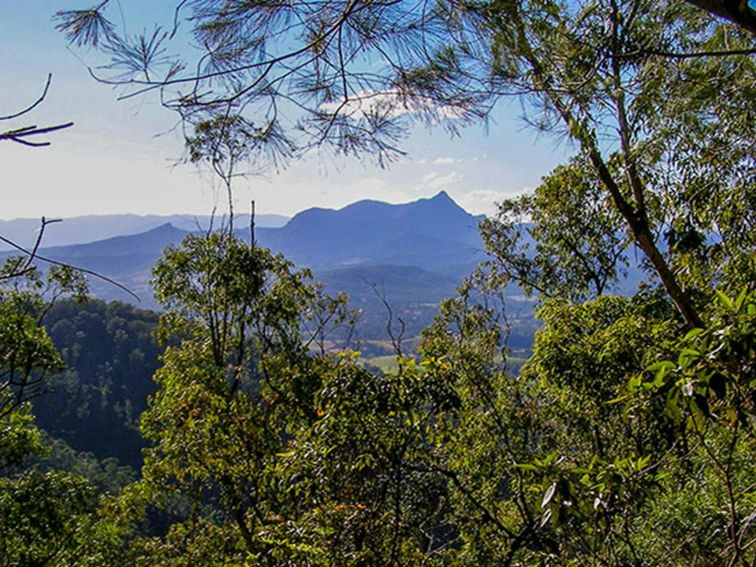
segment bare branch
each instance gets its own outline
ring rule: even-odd
[[[30,112],[40,104],[46,98],[52,79],[52,74],[48,74],[46,82],[43,91],[36,101],[24,109],[16,113],[9,115],[4,116],[0,116],[0,120],[11,120],[17,118],[26,114]]]
[[[33,251],[25,248],[0,234],[0,241],[9,245],[28,256],[30,261],[34,259],[53,265],[69,268],[94,277],[113,285],[125,292],[141,303],[141,298],[136,294],[125,286],[114,280],[95,271],[62,262],[39,255],[36,251],[36,247]]]
[[[7,140],[31,147],[42,147],[49,146],[50,142],[45,141],[41,142],[30,140],[29,138],[61,130],[72,126],[73,122],[45,127],[39,127],[35,125],[12,129],[4,132],[0,132],[0,141]],[[28,114],[32,111],[44,101],[48,94],[52,79],[52,74],[48,74],[46,82],[42,92],[36,100],[28,106],[20,111],[9,115],[0,116],[0,121],[12,120]]]
[[[62,124],[48,127],[38,127],[34,125],[8,131],[0,134],[0,141],[6,140],[15,142],[26,146],[35,147],[45,147],[52,144],[48,141],[40,142],[27,140],[28,137],[36,136],[49,133],[68,128],[75,124],[72,122]]]

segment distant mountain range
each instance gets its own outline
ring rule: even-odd
[[[310,267],[317,271],[337,269],[353,266],[373,266],[383,264],[404,265],[430,269],[437,269],[459,264],[458,272],[465,272],[464,266],[474,266],[482,257],[483,246],[477,227],[483,217],[473,216],[457,205],[443,190],[432,198],[396,205],[375,201],[361,201],[338,210],[314,208],[298,214],[281,228],[261,228],[256,234],[258,242],[263,246],[282,253],[297,264]]]
[[[205,230],[211,225],[212,218],[208,216],[183,215],[179,214],[169,215],[153,215],[113,214],[111,215],[90,215],[65,218],[60,222],[49,225],[44,236],[44,243],[46,247],[86,243],[118,236],[131,235],[147,231],[168,223],[175,227],[186,231]],[[31,246],[36,238],[41,219],[23,218],[11,220],[0,220],[0,234],[24,247]],[[285,225],[289,217],[272,214],[262,214],[255,217],[256,225],[260,227],[279,227]],[[239,215],[236,219],[237,226],[249,226],[249,215]],[[10,246],[0,241],[0,250],[11,250]],[[213,222],[216,226],[223,220],[217,217]]]
[[[281,225],[284,218],[269,215],[256,218],[255,242],[284,255],[300,267],[310,267],[329,293],[347,292],[353,307],[363,312],[360,330],[363,339],[386,339],[386,302],[390,305],[395,319],[402,319],[406,337],[416,336],[431,320],[441,300],[453,295],[457,286],[485,257],[478,226],[483,217],[469,214],[442,191],[433,197],[402,204],[389,204],[371,200],[360,201],[338,210],[315,208],[303,211]],[[83,243],[43,247],[41,256],[93,271],[119,282],[139,296],[141,307],[157,308],[150,286],[151,269],[168,245],[178,244],[187,234],[209,228],[210,217],[191,218],[181,215],[140,217],[133,215],[114,215],[101,217],[78,217],[52,227],[44,242],[48,245],[54,233],[65,225],[66,235],[57,234],[56,239],[80,241],[92,234],[111,233],[111,237]],[[519,325],[511,342],[527,349],[534,329],[533,303],[514,287],[507,290],[508,316]],[[89,278],[92,293],[102,299],[135,302],[130,295],[113,285],[96,278]],[[640,268],[632,267],[616,291],[630,293],[643,277]],[[248,240],[250,236],[248,215],[235,218],[238,236]],[[0,221],[0,235],[9,226]],[[26,224],[28,231],[39,224]],[[139,227],[135,234],[129,233],[133,227]],[[10,253],[0,251],[0,259]]]
[[[484,257],[478,225],[482,218],[468,213],[454,202],[447,193],[442,192],[433,197],[396,205],[375,201],[361,201],[338,210],[314,208],[298,214],[280,227],[265,226],[281,219],[256,219],[256,242],[282,254],[300,266],[310,267],[330,292],[346,291],[350,296],[354,307],[362,309],[381,333],[385,332],[383,299],[391,303],[398,317],[403,313],[413,333],[427,323],[441,300],[453,294],[457,285]],[[169,217],[120,215],[103,217],[80,217],[52,226],[45,236],[46,245],[56,231],[65,226],[68,231],[63,239],[80,241],[95,233],[125,231],[110,237],[83,243],[42,247],[41,256],[97,272],[126,286],[141,298],[140,306],[156,308],[149,284],[151,269],[167,245],[177,244],[188,234],[209,225],[208,217],[191,221],[179,215]],[[95,278],[89,278],[93,294],[103,299],[133,301],[131,297],[119,288]],[[236,217],[235,223],[242,238],[249,239],[249,218]],[[129,235],[131,227],[150,227]],[[37,225],[25,220],[28,231]],[[0,224],[0,234],[7,235],[1,231],[9,226]]]

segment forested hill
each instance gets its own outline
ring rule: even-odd
[[[49,392],[33,401],[39,425],[55,437],[62,439],[77,451],[93,452],[99,459],[112,457],[135,468],[141,465],[141,450],[145,444],[137,429],[139,416],[147,408],[147,398],[158,388],[151,378],[159,365],[158,355],[162,351],[155,338],[158,314],[117,302],[90,301],[83,303],[66,301],[55,304],[46,317],[46,328],[61,356],[66,369],[49,380]]]

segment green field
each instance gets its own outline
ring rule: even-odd
[[[394,373],[398,371],[398,367],[396,355],[392,354],[370,357],[365,357],[361,359],[364,365],[376,368],[385,373]],[[508,366],[509,371],[515,374],[519,373],[520,368],[527,358],[527,354],[517,351],[507,358]]]

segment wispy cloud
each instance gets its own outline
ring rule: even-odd
[[[434,165],[450,165],[463,162],[463,160],[458,158],[448,157],[439,157],[430,162]]]
[[[433,171],[422,176],[421,181],[424,187],[431,189],[441,189],[462,180],[462,175],[457,172],[452,172],[446,175],[441,175],[439,172]]]
[[[515,198],[533,190],[529,187],[523,187],[517,190],[475,189],[462,192],[459,191],[455,192],[455,197],[460,205],[468,211],[475,214],[485,214],[491,216],[497,212],[498,206],[503,200]]]
[[[439,104],[431,99],[418,96],[410,98],[404,97],[397,92],[385,92],[363,91],[353,95],[348,102],[337,101],[321,104],[319,109],[325,112],[338,112],[345,116],[357,118],[360,114],[368,114],[372,112],[383,112],[395,117],[412,114],[425,116],[434,121],[434,117],[439,120],[457,120],[464,117],[465,112],[462,108]]]

